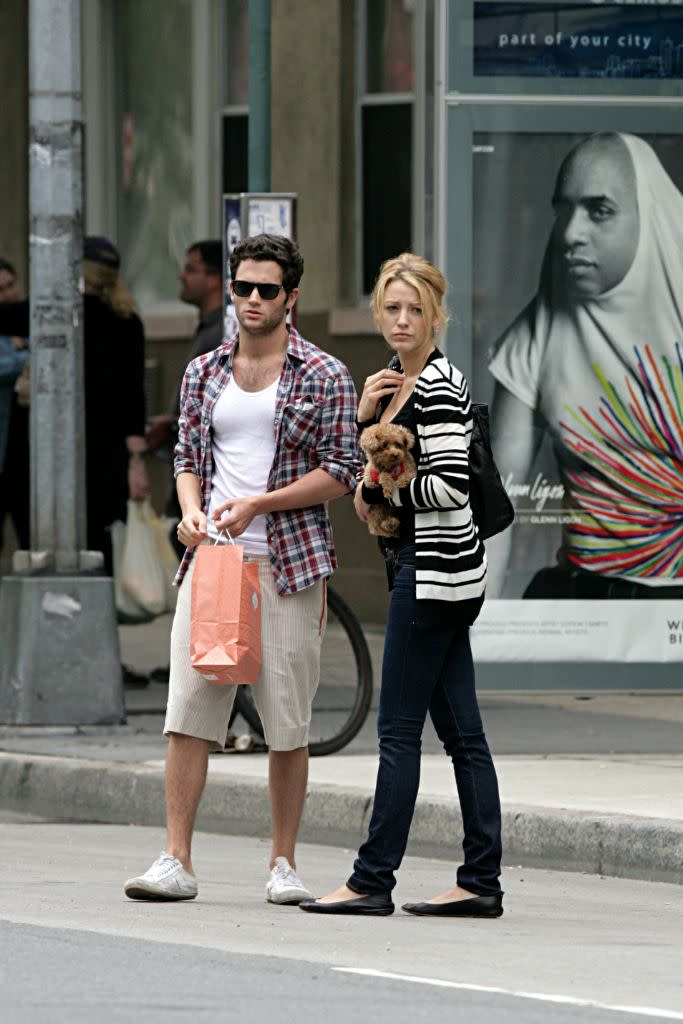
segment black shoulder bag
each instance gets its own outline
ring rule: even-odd
[[[478,528],[480,537],[484,540],[501,532],[514,522],[514,509],[502,481],[494,460],[490,442],[488,405],[484,404],[472,404],[473,429],[469,453],[469,496],[474,520]]]

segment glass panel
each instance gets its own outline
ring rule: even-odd
[[[226,84],[227,88],[226,105],[246,105],[248,101],[248,0],[225,0],[226,34]]]
[[[499,385],[491,410],[492,440],[500,472],[517,502],[518,518],[512,532],[487,542],[490,571],[486,605],[471,636],[479,672],[490,686],[499,684],[515,661],[514,678],[545,686],[604,686],[607,679],[633,679],[638,665],[648,685],[678,685],[683,647],[666,626],[679,602],[683,576],[679,546],[665,519],[681,499],[682,442],[679,340],[683,331],[679,300],[683,281],[680,237],[683,221],[683,139],[676,109],[568,105],[551,109],[486,105],[449,108],[445,220],[447,263],[453,319],[448,353],[469,378],[476,401],[491,401],[495,382]],[[609,669],[610,661],[634,670],[629,675]],[[672,490],[666,500],[659,495],[669,481]]]
[[[116,30],[117,87],[117,120],[120,144],[120,171],[118,179],[118,241],[122,254],[124,275],[140,305],[173,299],[177,296],[177,273],[192,235],[192,186],[193,162],[192,115],[192,0],[119,0],[114,6]]]
[[[362,142],[363,162],[362,183],[363,205],[363,290],[366,295],[371,292],[380,264],[385,260],[411,248],[412,200],[412,104],[393,104],[385,106],[365,106],[362,111]],[[391,161],[387,163],[387,148],[393,141]]]
[[[414,84],[412,43],[414,0],[367,0],[366,7],[366,93],[397,93],[412,92]]]

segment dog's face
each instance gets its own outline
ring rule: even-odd
[[[368,458],[379,471],[389,471],[405,459],[406,454],[415,443],[414,435],[406,428],[395,424],[387,423],[385,424],[376,424],[365,429],[362,433],[360,443],[362,449]]]

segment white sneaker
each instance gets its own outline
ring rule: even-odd
[[[265,891],[266,901],[276,904],[297,904],[305,900],[312,899],[312,894],[306,889],[285,857],[281,856],[275,859],[275,866],[272,870]]]
[[[176,858],[163,852],[145,874],[128,880],[124,886],[125,895],[131,899],[142,900],[179,900],[194,899],[198,893],[198,887],[196,877],[184,869],[183,864]]]

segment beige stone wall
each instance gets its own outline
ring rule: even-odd
[[[370,536],[365,526],[357,519],[350,496],[338,499],[331,503],[331,515],[339,566],[333,580],[335,587],[364,622],[381,624],[385,621],[388,598],[385,568],[378,550],[376,538]],[[300,314],[298,327],[304,336],[342,361],[350,370],[356,389],[360,394],[365,378],[387,362],[387,346],[378,335],[363,334],[339,336],[328,333],[328,316]]]
[[[27,0],[0,0],[0,138],[2,142],[2,158],[0,162],[0,255],[15,264],[25,290],[27,286],[28,205],[28,167],[27,144],[28,104],[28,45]]]
[[[352,279],[353,268],[346,265],[354,244],[348,240],[353,223],[353,204],[348,201],[353,195],[353,134],[347,106],[353,87],[352,4],[345,0],[272,0],[272,33],[271,190],[299,192],[298,236],[306,264],[305,284],[299,301],[301,313],[329,311],[350,295],[344,283]]]

